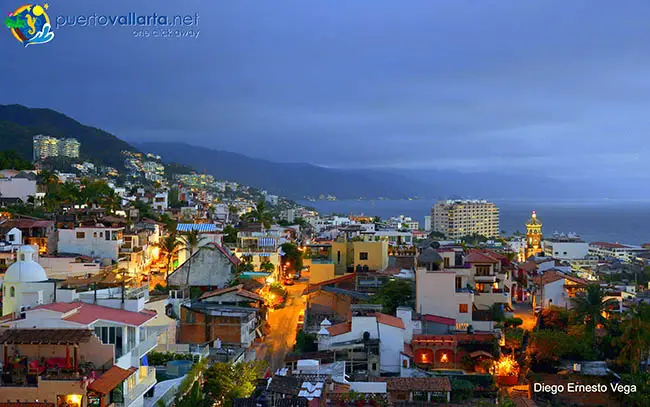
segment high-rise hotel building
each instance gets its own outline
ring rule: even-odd
[[[431,208],[431,214],[432,230],[443,234],[449,239],[458,239],[468,235],[477,234],[490,238],[498,237],[499,233],[499,209],[495,204],[484,200],[447,200],[438,202]]]
[[[50,136],[38,135],[33,137],[33,160],[38,161],[50,157],[54,157],[61,156],[73,158],[78,158],[80,150],[80,143],[77,139],[71,138],[58,139]]]

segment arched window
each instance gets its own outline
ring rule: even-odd
[[[10,297],[15,297],[15,287],[13,286],[11,287],[10,288]]]

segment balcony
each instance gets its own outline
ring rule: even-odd
[[[131,350],[131,366],[140,366],[140,359],[149,352],[156,348],[159,334],[160,333],[150,330],[149,335],[145,340],[139,343],[136,347]]]
[[[124,395],[124,404],[129,405],[139,397],[141,396],[154,386],[156,383],[156,371],[154,367],[141,366],[138,371],[134,373],[137,382],[135,386],[131,389],[127,389]],[[128,388],[128,382],[127,385]]]
[[[475,275],[474,278],[475,282],[480,283],[495,283],[497,279],[497,275]]]

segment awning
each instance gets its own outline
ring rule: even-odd
[[[184,232],[197,231],[201,233],[217,232],[217,228],[215,224],[193,224],[179,223],[177,227],[176,231],[180,232]]]
[[[485,351],[480,350],[478,351],[472,352],[470,355],[471,358],[484,357],[493,358],[495,357],[491,354]]]
[[[276,241],[274,238],[268,237],[263,237],[258,239],[258,247],[275,247],[276,243]]]
[[[96,380],[91,383],[88,387],[88,389],[101,394],[107,394],[116,388],[137,370],[138,368],[132,367],[127,370],[121,368],[117,366],[113,366]]]

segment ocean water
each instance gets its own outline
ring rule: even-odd
[[[590,201],[495,201],[500,210],[500,228],[508,233],[518,231],[525,232],[525,223],[529,219],[532,210],[536,210],[538,218],[543,222],[543,235],[550,235],[557,231],[561,233],[577,232],[586,242],[597,241],[617,242],[638,245],[650,242],[650,201],[614,201],[610,200]],[[430,215],[430,209],[435,201],[431,200],[342,200],[334,201],[299,202],[302,204],[316,208],[321,213],[361,214],[386,218],[401,215],[410,216],[424,225],[424,216]]]

